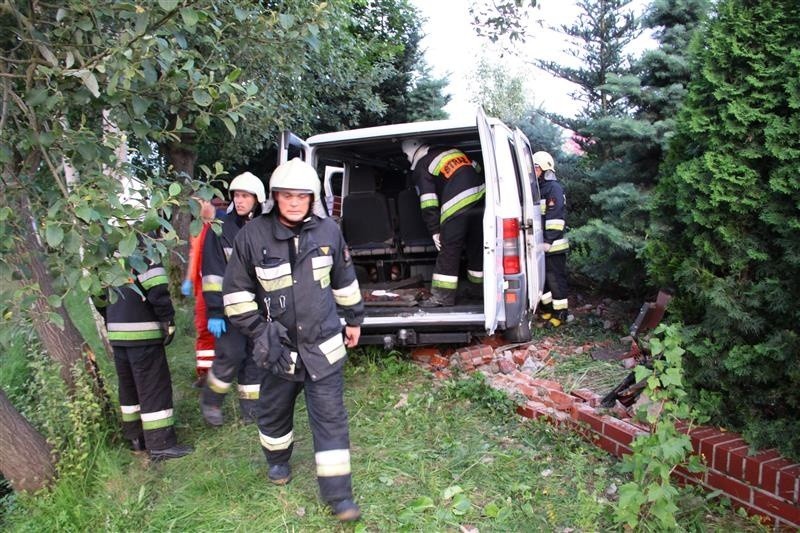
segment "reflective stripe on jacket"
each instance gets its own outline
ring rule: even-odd
[[[131,279],[127,285],[111,289],[116,293],[116,299],[113,303],[109,301],[107,308],[103,313],[106,323],[110,344],[117,346],[132,346],[161,343],[165,335],[160,324],[171,322],[174,318],[174,310],[168,290],[168,280],[166,270],[158,263],[154,263],[144,272]]]
[[[222,230],[219,236],[211,228],[207,231],[202,254],[202,290],[207,309],[207,317],[212,318],[222,318],[224,314],[224,306],[222,296],[222,289],[223,279],[227,263],[232,250],[235,237],[248,219],[240,216],[233,210],[222,218]]]
[[[465,212],[472,205],[482,200],[485,194],[485,185],[472,160],[460,150],[440,147],[433,147],[415,164],[412,177],[419,195],[423,219],[430,234],[440,233],[440,226],[453,217]]]
[[[273,213],[258,217],[246,225],[237,236],[223,283],[225,314],[233,325],[252,338],[257,337],[264,328],[268,317],[284,326],[311,379],[317,381],[333,373],[343,365],[346,354],[337,307],[343,311],[347,325],[359,325],[363,322],[364,310],[360,290],[350,256],[340,230],[334,220],[312,216],[304,221],[297,234],[279,222]]]

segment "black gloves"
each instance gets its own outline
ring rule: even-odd
[[[165,346],[169,345],[172,341],[174,337],[175,331],[175,325],[173,320],[168,322],[161,322],[161,328],[164,335],[163,344]]]
[[[294,373],[294,362],[291,357],[290,341],[287,330],[280,322],[270,321],[264,329],[253,341],[253,355],[255,363],[260,367],[271,370],[274,373]]]

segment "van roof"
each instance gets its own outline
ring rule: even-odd
[[[447,120],[427,121],[397,124],[349,130],[315,135],[305,141],[311,145],[336,144],[351,141],[372,141],[380,139],[402,138],[418,136],[429,138],[477,131],[477,122],[474,118],[470,120]]]

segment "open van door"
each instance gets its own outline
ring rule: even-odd
[[[485,210],[483,220],[483,237],[484,241],[483,270],[484,277],[483,294],[486,333],[492,335],[498,326],[498,322],[505,319],[504,295],[502,258],[503,242],[502,233],[498,234],[498,226],[495,213],[498,212],[499,197],[497,167],[495,156],[493,132],[483,109],[479,107],[477,113],[477,122],[483,159],[483,171],[486,185],[485,194]]]
[[[286,130],[282,132],[280,146],[278,155],[279,157],[278,163],[279,165],[293,158],[298,157],[307,162],[310,151],[310,146],[302,139],[290,131]]]
[[[543,238],[543,230],[541,222],[541,213],[538,183],[533,168],[532,153],[529,142],[521,130],[516,128],[514,132],[514,142],[517,158],[521,167],[521,177],[524,182],[519,184],[523,194],[523,203],[522,208],[525,239],[525,252],[526,258],[525,265],[528,288],[528,306],[532,313],[536,311],[544,286],[545,266],[544,252],[542,248]]]

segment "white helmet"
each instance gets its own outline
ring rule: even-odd
[[[256,196],[258,203],[262,203],[266,200],[264,186],[261,180],[253,174],[249,172],[245,172],[235,177],[230,184],[229,189],[231,193],[237,190],[250,193]]]
[[[413,138],[404,140],[401,144],[401,148],[410,163],[412,162],[415,154],[423,144],[419,139]]]
[[[270,195],[277,190],[290,190],[307,191],[313,194],[315,199],[320,199],[320,180],[315,169],[309,164],[298,158],[294,158],[276,167],[272,175],[269,183]]]
[[[534,165],[538,166],[544,171],[550,170],[554,172],[554,161],[551,155],[544,151],[539,151],[534,153],[532,157]]]

